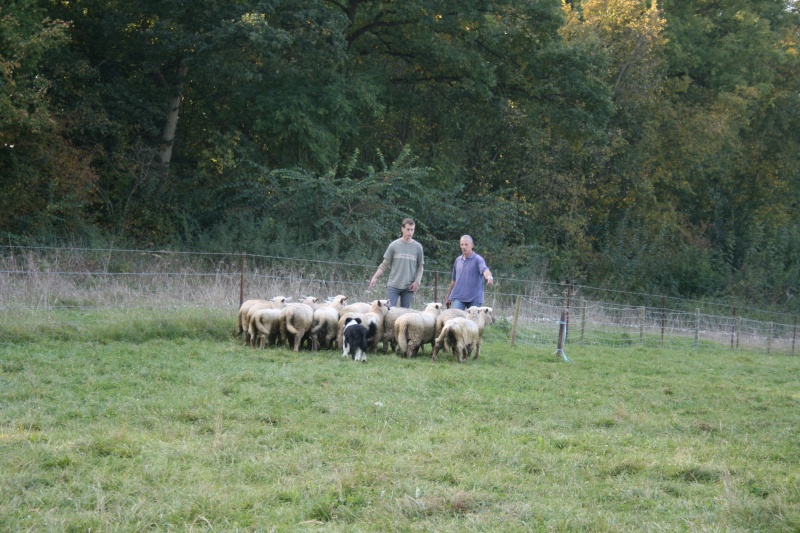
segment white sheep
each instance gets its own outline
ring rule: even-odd
[[[382,342],[384,354],[388,353],[388,346],[390,345],[393,352],[396,348],[396,339],[394,333],[394,324],[398,317],[408,313],[415,313],[420,311],[403,307],[391,307],[384,318]]]
[[[472,307],[466,310],[461,310],[453,308],[444,310],[437,316],[435,336],[437,339],[445,322],[455,317],[468,318],[471,313],[481,313],[483,318],[483,323],[479,323],[479,328],[482,336],[484,325],[490,325],[493,321],[493,311],[491,307]]]
[[[311,342],[313,350],[326,349],[331,349],[336,341],[339,324],[339,310],[343,307],[347,297],[343,295],[338,295],[330,301],[318,305],[314,312],[312,327],[310,333]]]
[[[394,325],[397,350],[405,357],[409,357],[416,356],[419,350],[424,344],[429,343],[433,344],[435,340],[434,334],[435,332],[436,318],[440,314],[442,305],[441,303],[429,303],[423,312],[417,313],[407,313],[397,318]]]
[[[349,313],[365,313],[370,312],[372,305],[371,303],[359,302],[354,302],[356,303],[349,304],[339,309],[339,314],[340,318]]]
[[[363,326],[367,328],[368,332],[367,341],[368,347],[368,351],[376,351],[378,342],[383,338],[383,324],[384,318],[390,308],[389,300],[374,300],[370,305],[369,311],[364,313],[356,312],[348,312],[341,314],[339,319],[337,340],[338,346],[343,346],[343,331],[345,324],[346,318],[361,318]]]
[[[307,340],[313,323],[314,310],[316,307],[317,298],[311,297],[304,299],[303,303],[289,303],[281,310],[279,322],[281,341],[282,346],[292,346],[293,351],[298,352],[303,341]]]
[[[276,296],[270,300],[256,299],[247,300],[243,302],[237,314],[237,336],[244,335],[246,343],[250,341],[250,337],[248,331],[249,325],[252,318],[252,314],[259,309],[269,308],[276,309],[280,309],[292,299],[282,296]]]
[[[251,339],[251,343],[254,348],[257,344],[261,349],[267,346],[277,346],[280,338],[280,319],[281,309],[276,309],[267,308],[257,310],[252,316],[248,331]]]
[[[431,357],[434,362],[439,349],[452,350],[454,357],[460,362],[469,357],[473,349],[476,350],[473,359],[479,358],[484,328],[493,323],[493,309],[489,307],[471,307],[466,312],[466,317],[457,316],[446,321],[436,339]]]
[[[443,326],[441,331],[434,344],[432,352],[432,361],[436,361],[437,354],[441,350],[452,351],[454,357],[459,363],[463,363],[465,359],[468,359],[474,348],[475,354],[473,358],[477,359],[480,351],[481,341],[481,336],[476,322],[470,318],[456,317],[448,320]]]
[[[436,321],[435,332],[435,337],[438,338],[441,331],[443,327],[445,322],[453,318],[459,317],[462,318],[467,318],[467,311],[454,308],[449,309],[444,309],[438,316]]]
[[[491,325],[494,320],[492,307],[481,306],[483,307],[472,307],[467,310],[468,318],[472,319],[478,326],[480,335],[482,340],[482,338],[485,326]]]

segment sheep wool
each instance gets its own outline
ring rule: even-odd
[[[270,300],[256,299],[245,300],[241,305],[237,315],[237,336],[244,335],[246,343],[250,341],[250,336],[248,330],[250,322],[254,313],[260,309],[267,308],[280,309],[292,299],[282,296],[276,296]]]
[[[292,347],[293,351],[298,352],[300,347],[303,342],[309,340],[309,336],[313,321],[314,310],[316,306],[316,298],[306,298],[303,303],[289,303],[281,310],[280,319],[280,328],[281,344]]]
[[[401,355],[407,358],[416,356],[423,345],[427,343],[433,344],[435,340],[435,332],[436,320],[441,311],[441,303],[431,303],[426,306],[424,311],[420,313],[407,313],[397,318],[394,325],[397,348]]]
[[[277,309],[266,308],[256,311],[253,315],[248,330],[251,340],[252,346],[262,348],[266,346],[276,346],[280,338],[280,318],[281,310]]]
[[[432,352],[432,361],[436,361],[437,354],[441,350],[452,351],[454,357],[459,363],[463,363],[465,359],[468,359],[474,348],[475,354],[472,359],[477,359],[479,355],[481,343],[481,337],[476,322],[468,318],[456,317],[447,321],[444,325],[434,344]]]

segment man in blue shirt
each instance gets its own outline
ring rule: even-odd
[[[484,282],[489,285],[493,285],[493,277],[483,257],[473,251],[474,242],[471,236],[465,234],[460,240],[462,255],[456,258],[452,271],[451,282],[445,299],[448,307],[464,310],[474,306],[482,306],[484,301]]]

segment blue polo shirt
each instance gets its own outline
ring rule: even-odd
[[[478,254],[473,251],[471,255],[465,259],[461,254],[456,259],[452,271],[452,279],[455,283],[450,294],[450,299],[465,302],[473,302],[482,304],[484,301],[484,281],[483,274],[488,268],[484,259]]]

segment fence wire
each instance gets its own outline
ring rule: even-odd
[[[384,298],[384,285],[370,291],[368,282],[377,266],[330,261],[314,261],[281,257],[133,250],[0,247],[0,326],[28,318],[32,312],[47,320],[87,324],[87,320],[99,320],[109,313],[98,313],[87,319],[88,313],[113,309],[115,319],[126,312],[144,312],[158,319],[168,319],[174,309],[214,310],[234,316],[242,300],[283,295],[298,301],[309,295],[323,299],[344,293],[350,302]],[[797,334],[796,318],[786,315],[777,315],[785,320],[766,321],[730,314],[702,312],[699,306],[693,310],[616,303],[586,298],[571,298],[565,285],[501,277],[494,269],[495,287],[487,287],[486,304],[492,306],[501,330],[512,331],[515,344],[556,346],[562,312],[567,322],[566,345],[589,345],[705,348],[711,346],[794,354]],[[414,305],[421,309],[428,302],[443,301],[449,281],[449,272],[427,271]],[[657,301],[659,297],[648,294],[650,301]]]

